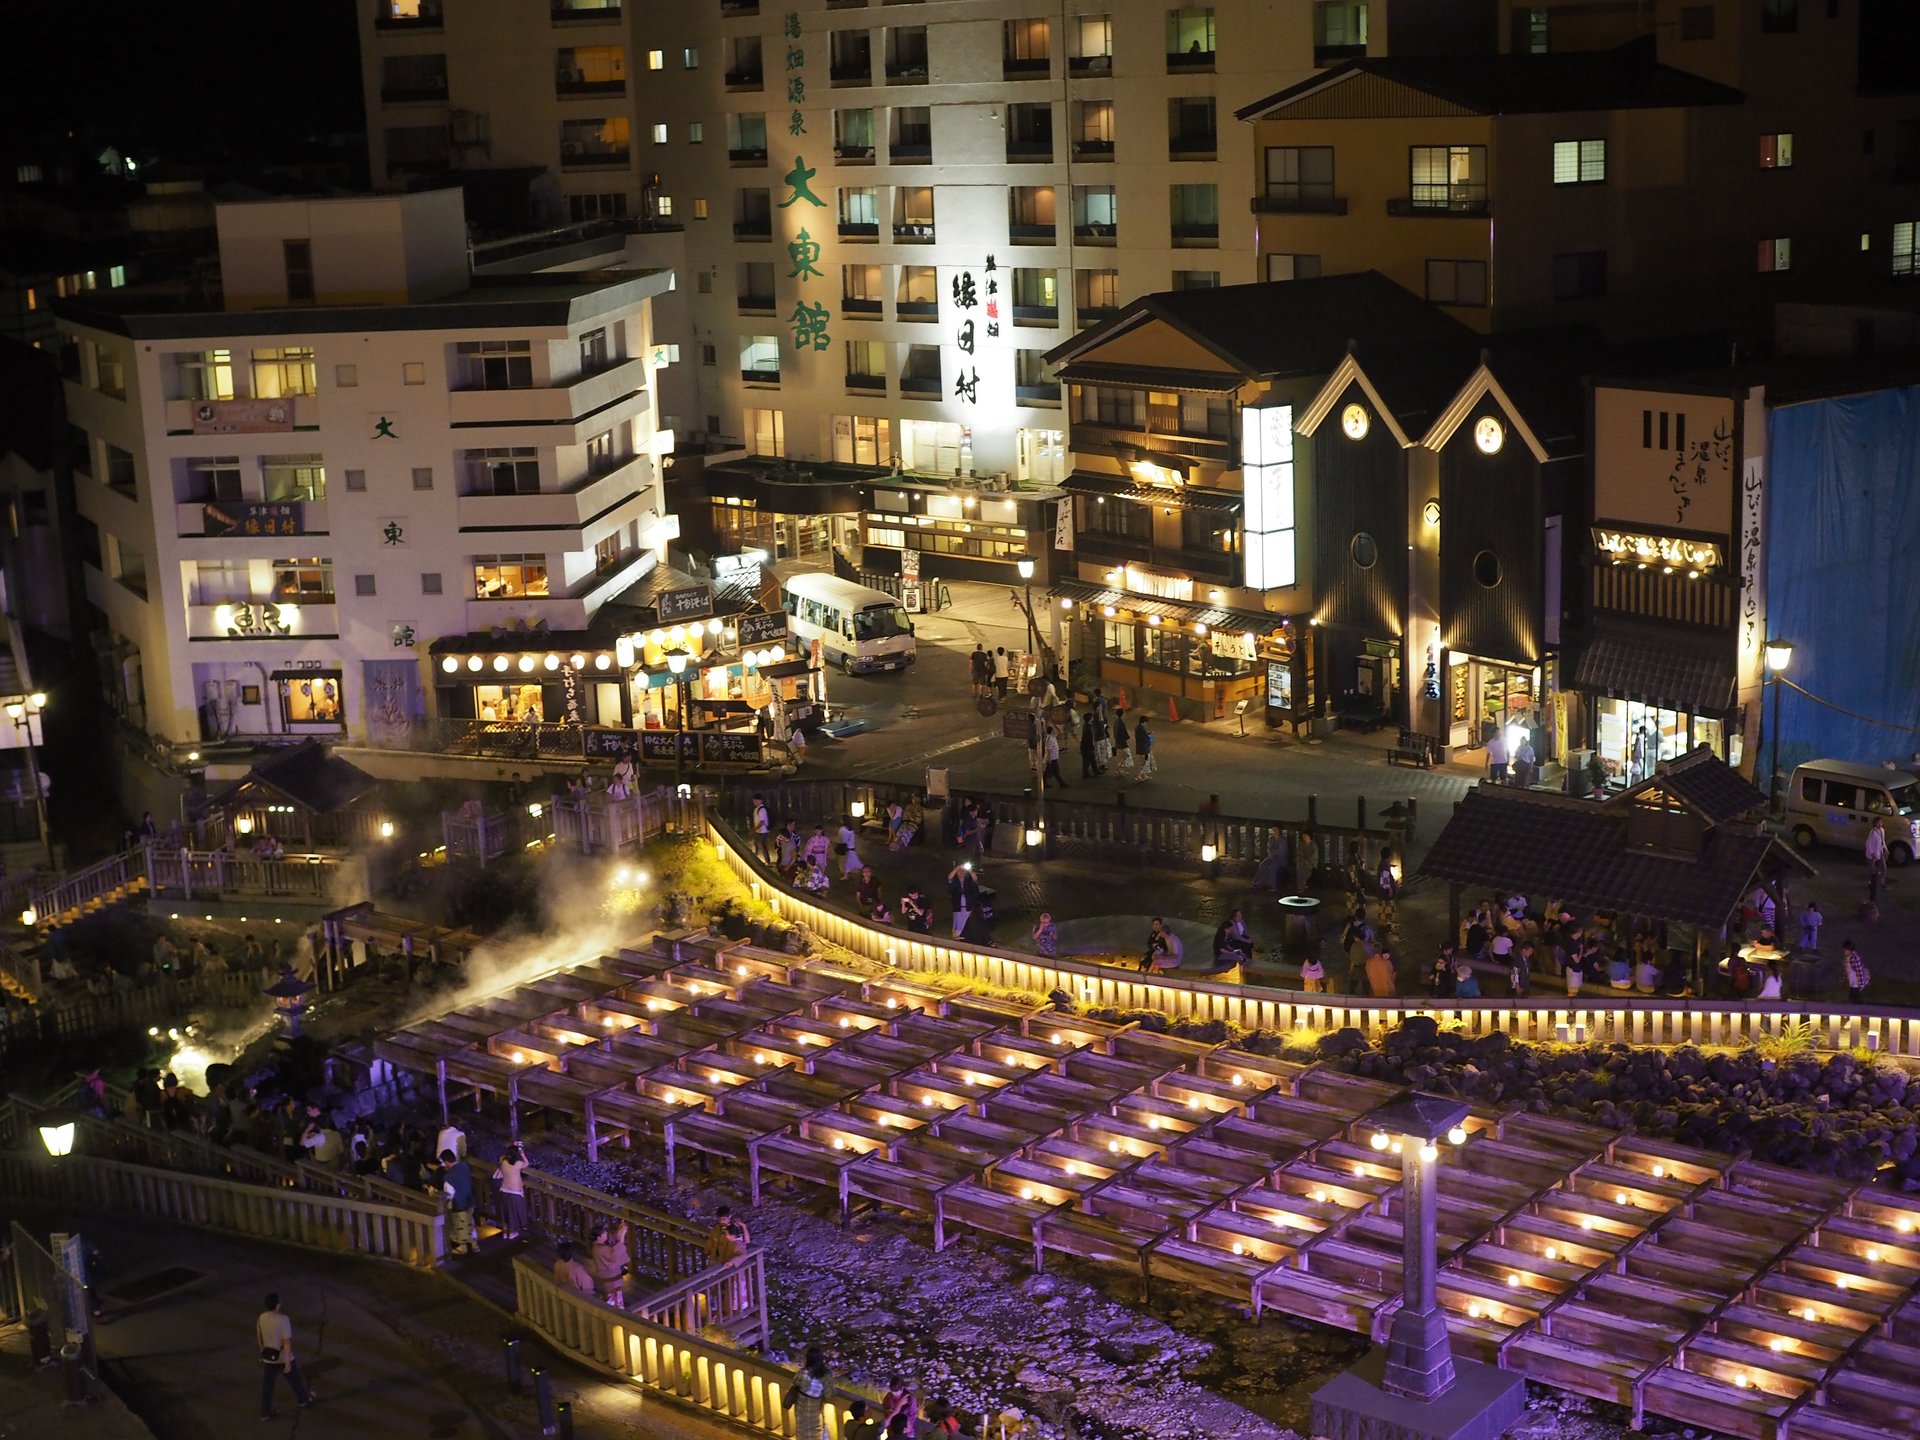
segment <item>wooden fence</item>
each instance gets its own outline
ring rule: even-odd
[[[782,1407],[792,1372],[755,1355],[726,1347],[613,1308],[558,1284],[549,1272],[521,1256],[513,1261],[518,1314],[555,1347],[601,1370],[762,1435],[796,1436],[793,1413]],[[837,1387],[829,1392],[825,1409],[825,1433],[829,1440],[840,1440],[846,1406],[856,1393]]]
[[[46,1003],[12,1010],[10,1022],[0,1026],[0,1063],[39,1045],[87,1038],[124,1027],[178,1024],[185,1014],[199,1006],[242,1007],[265,1004],[260,975],[230,972],[222,975],[158,979],[122,992]]]
[[[387,1259],[422,1268],[432,1268],[445,1253],[444,1218],[439,1214],[293,1189],[273,1187],[76,1155],[58,1162],[22,1149],[0,1151],[0,1193],[28,1199],[143,1217],[262,1240]]]
[[[789,891],[751,855],[743,838],[729,825],[712,818],[708,830],[723,861],[785,920],[804,925],[822,938],[879,963],[905,970],[952,973],[982,984],[1044,995],[1060,991],[1082,1008],[1151,1009],[1173,1015],[1298,1036],[1304,1041],[1348,1027],[1375,1035],[1419,1014],[1475,1037],[1498,1032],[1525,1043],[1740,1046],[1781,1037],[1802,1023],[1818,1048],[1871,1050],[1920,1059],[1920,1011],[1889,1008],[1619,997],[1604,991],[1589,998],[1453,1002],[1441,1008],[1425,997],[1383,999],[1302,992],[1163,974],[1153,977],[1088,961],[1025,955],[875,925],[836,905],[818,903]]]
[[[1215,816],[1144,808],[1125,803],[1111,805],[1048,799],[1043,808],[1035,797],[967,792],[966,796],[982,802],[1001,832],[1015,837],[1044,820],[1050,845],[1072,844],[1141,863],[1202,863],[1202,846],[1214,845],[1217,863],[1251,872],[1266,857],[1274,828],[1286,833],[1291,853],[1296,853],[1302,831],[1312,831],[1319,842],[1323,867],[1342,868],[1390,837],[1386,829],[1368,827],[1369,801],[1361,796],[1356,803],[1352,826],[1324,821],[1316,796],[1308,796],[1305,818]],[[725,798],[725,812],[744,831],[755,794],[764,795],[775,817],[794,815],[807,823],[835,823],[860,801],[866,819],[885,815],[888,805],[925,797],[923,785],[853,780],[814,779],[731,787]],[[929,811],[928,824],[938,833],[922,837],[930,845],[951,837],[955,799],[945,815]],[[1408,798],[1408,834],[1417,822],[1417,802]]]
[[[145,893],[174,895],[187,900],[240,896],[301,901],[324,899],[332,889],[343,862],[337,855],[305,854],[277,860],[256,859],[249,854],[174,848],[149,842],[71,873],[47,878],[32,889],[30,903],[42,928],[69,924],[90,913]]]
[[[603,790],[576,797],[557,795],[545,809],[546,824],[558,843],[585,854],[616,853],[640,846],[680,821],[680,807],[667,787],[616,799]]]

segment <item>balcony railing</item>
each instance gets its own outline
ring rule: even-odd
[[[880,227],[877,222],[840,221],[837,227],[837,232],[841,239],[853,241],[864,241],[877,242]]]
[[[765,146],[753,147],[748,146],[728,149],[729,161],[736,165],[749,166],[763,166],[767,163],[768,151]]]
[[[442,29],[442,10],[439,0],[421,0],[413,14],[396,14],[390,0],[382,0],[376,6],[375,29],[385,31],[431,31]]]
[[[893,224],[893,239],[899,243],[933,243],[935,236],[935,226],[933,222],[906,221]]]
[[[1031,163],[1051,163],[1053,159],[1053,145],[1051,139],[1024,140],[1008,139],[1005,149],[1006,162],[1010,164]]]
[[[770,294],[739,294],[737,298],[737,310],[743,313],[753,313],[772,314],[776,307],[775,297]]]
[[[942,388],[942,382],[939,376],[902,375],[900,385],[903,396],[939,396]]]
[[[550,7],[550,17],[555,23],[580,22],[619,22],[623,17],[622,5],[617,4],[596,6],[571,4],[566,0],[552,0]]]
[[[627,148],[597,147],[583,147],[571,143],[563,148],[562,167],[570,170],[589,169],[626,168],[630,162],[630,152]]]
[[[1016,398],[1022,402],[1056,406],[1060,403],[1061,395],[1059,382],[1050,383],[1016,383]]]
[[[1076,160],[1092,163],[1101,163],[1111,161],[1114,156],[1114,142],[1110,139],[1079,139],[1072,142],[1072,153]]]
[[[741,378],[744,383],[759,385],[778,385],[781,380],[781,370],[777,366],[769,368],[752,368],[742,367]]]
[[[1053,224],[1035,224],[1014,222],[1009,225],[1010,242],[1016,245],[1042,245],[1055,243],[1057,236],[1057,227]]]
[[[886,77],[888,85],[918,85],[928,83],[928,72],[926,59],[922,58],[918,60],[889,62],[885,68]]]
[[[1046,79],[1050,72],[1050,57],[1025,57],[1003,56],[1003,79],[1011,80]]]
[[[1314,48],[1314,62],[1317,67],[1329,67],[1343,63],[1349,60],[1365,58],[1367,51],[1366,44],[1317,44]]]
[[[899,319],[907,321],[937,320],[938,305],[936,301],[903,300],[896,303],[896,314]]]
[[[904,139],[889,144],[889,158],[891,163],[903,165],[931,164],[932,148],[930,139]]]
[[[732,17],[744,17],[757,16],[760,12],[759,0],[720,0],[720,9],[723,16]]]
[[[762,67],[756,67],[730,70],[725,73],[724,80],[726,87],[730,90],[760,90],[764,84],[764,71]]]
[[[1169,146],[1170,158],[1177,159],[1207,158],[1217,153],[1217,135],[1213,132],[1196,132],[1192,133],[1177,133],[1170,137]]]
[[[1082,222],[1075,225],[1074,232],[1076,240],[1082,244],[1102,246],[1113,246],[1117,244],[1117,224],[1112,222]]]
[[[444,102],[447,98],[447,85],[444,75],[434,80],[382,85],[380,93],[382,102],[389,104],[424,102]]]
[[[843,164],[873,164],[875,159],[875,147],[871,145],[857,145],[836,143],[834,150],[836,160]]]
[[[1389,216],[1438,218],[1483,217],[1490,214],[1490,202],[1485,186],[1444,188],[1406,196],[1388,198],[1385,209]]]
[[[771,218],[752,218],[733,222],[732,233],[736,239],[748,241],[770,241],[772,232]]]
[[[887,377],[883,375],[856,373],[849,372],[845,377],[846,388],[850,390],[884,394],[887,387]]]
[[[1313,214],[1344,215],[1348,213],[1347,198],[1329,193],[1303,193],[1295,191],[1284,191],[1255,196],[1251,202],[1252,212],[1258,214]]]
[[[876,299],[859,297],[843,296],[840,307],[844,315],[856,317],[880,317],[883,312],[883,301]]]
[[[1102,55],[1078,56],[1069,57],[1068,68],[1070,76],[1077,77],[1104,76],[1112,73],[1112,58],[1110,54]]]
[[[840,88],[869,86],[872,82],[872,68],[870,56],[856,61],[833,62],[829,71],[831,86]]]
[[[1219,227],[1217,223],[1190,222],[1176,222],[1171,226],[1172,243],[1177,248],[1208,248],[1218,245]]]
[[[624,78],[605,80],[587,80],[576,75],[562,74],[556,76],[556,95],[562,98],[600,96],[619,96],[625,94],[627,86]]]
[[[636,510],[659,501],[649,456],[640,455],[626,458],[604,474],[586,477],[564,491],[540,491],[509,494],[479,493],[462,495],[456,499],[456,522],[461,529],[504,533],[516,529],[535,531],[577,530],[601,517],[616,519],[615,510]]]
[[[1014,324],[1019,325],[1052,326],[1058,323],[1059,310],[1057,305],[1022,305],[1016,302],[1013,308]]]

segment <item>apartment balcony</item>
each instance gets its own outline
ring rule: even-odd
[[[1117,223],[1088,222],[1075,224],[1074,231],[1076,242],[1084,245],[1110,247],[1117,245]]]
[[[1118,313],[1118,307],[1114,305],[1102,305],[1087,304],[1075,306],[1078,322],[1082,328],[1111,319]],[[1076,425],[1082,422],[1075,421]]]
[[[834,153],[836,160],[843,165],[871,165],[875,163],[875,147],[871,145],[852,145],[836,143]]]
[[[499,532],[517,530],[548,531],[579,530],[623,504],[657,494],[655,476],[649,456],[636,455],[602,475],[587,477],[566,491],[507,494],[465,494],[456,499],[459,530]],[[573,542],[565,542],[565,548],[580,548]]]
[[[1005,157],[1008,164],[1052,163],[1054,156],[1054,148],[1050,139],[1034,140],[1020,140],[1008,139],[1005,149]]]
[[[1112,56],[1108,55],[1073,56],[1068,58],[1068,73],[1073,78],[1106,77],[1112,74]]]
[[[284,642],[338,637],[339,631],[338,611],[331,595],[310,601],[261,599],[205,604],[190,603],[186,606],[187,632],[189,640],[212,642]]]
[[[903,397],[927,398],[939,398],[943,389],[940,376],[926,376],[902,375],[900,382],[900,389]]]
[[[1016,398],[1023,403],[1052,407],[1058,407],[1061,402],[1061,388],[1058,382],[1029,384],[1025,383],[1016,383]]]
[[[624,78],[608,80],[587,80],[576,75],[562,74],[556,76],[556,96],[560,98],[572,98],[606,96],[624,96],[627,90],[627,83]]]
[[[302,500],[270,501],[247,499],[235,501],[182,502],[176,505],[176,533],[178,537],[244,541],[330,534],[330,518],[328,502]]]
[[[898,141],[889,145],[889,162],[896,165],[931,165],[932,149],[930,138],[926,140]]]
[[[1342,216],[1348,213],[1347,197],[1326,193],[1277,192],[1252,197],[1251,209],[1254,214],[1316,214]]]
[[[778,386],[781,381],[781,371],[778,367],[742,368],[741,377],[743,383],[758,386]]]
[[[318,396],[296,396],[273,400],[166,400],[164,414],[167,433],[174,435],[234,435],[317,429],[322,421]]]
[[[1176,248],[1216,248],[1218,244],[1219,228],[1217,223],[1174,223],[1171,229],[1172,245]]]
[[[1050,57],[1023,57],[1003,56],[1003,79],[1010,81],[1041,80],[1048,78],[1051,66]]]
[[[1217,151],[1217,135],[1211,131],[1206,133],[1174,134],[1169,139],[1169,158],[1173,160],[1209,160],[1215,158]]]
[[[830,64],[829,76],[831,88],[855,88],[871,86],[873,77],[871,59]]]
[[[1059,312],[1057,305],[1047,306],[1028,306],[1015,303],[1013,310],[1013,323],[1020,326],[1054,327],[1058,324]]]
[[[843,296],[840,306],[842,315],[852,318],[881,318],[883,314],[883,302],[877,299]]]
[[[896,317],[903,321],[916,322],[937,320],[938,310],[937,301],[900,300],[896,305]]]
[[[770,218],[755,218],[734,221],[731,232],[736,240],[751,242],[766,242],[772,239],[772,223]]]
[[[383,84],[380,91],[381,102],[386,104],[430,103],[447,101],[447,85],[444,76],[434,80],[409,84]]]
[[[1215,53],[1210,50],[1188,50],[1181,52],[1169,53],[1166,58],[1167,72],[1171,74],[1190,73],[1208,73],[1215,69]]]
[[[436,32],[442,29],[442,7],[438,0],[420,0],[413,13],[397,14],[391,0],[381,0],[376,5],[375,27],[377,31],[407,33]]]
[[[725,86],[730,91],[758,91],[764,88],[764,67],[754,67],[727,71],[724,77]]]
[[[767,164],[768,152],[766,146],[733,148],[728,151],[728,159],[735,167],[763,167]]]
[[[1386,201],[1386,214],[1399,218],[1470,218],[1485,217],[1490,214],[1490,200],[1483,187],[1470,188],[1460,187],[1449,195],[1392,197]]]
[[[773,295],[741,294],[736,297],[736,308],[739,313],[768,315],[774,313],[777,301]]]
[[[1114,157],[1114,142],[1109,139],[1081,139],[1072,142],[1072,155],[1075,160],[1086,163],[1110,163]]]
[[[924,58],[920,60],[888,63],[885,68],[886,82],[890,85],[923,85],[929,82],[927,64]]]
[[[562,150],[562,169],[570,171],[626,169],[630,163],[630,150],[625,147],[584,147],[570,141]]]
[[[896,243],[931,244],[935,239],[935,226],[933,222],[907,221],[893,224],[893,238]]]
[[[1316,67],[1324,68],[1338,65],[1350,60],[1364,59],[1368,50],[1364,43],[1358,44],[1323,44],[1314,46],[1314,63]]]
[[[551,0],[550,15],[552,21],[559,24],[618,23],[623,19],[623,7],[618,4],[596,6],[571,4],[564,0]]]
[[[887,388],[887,377],[883,375],[851,373],[845,375],[845,387],[851,392],[885,395]]]
[[[729,18],[758,16],[760,12],[759,0],[720,0],[720,10],[722,15]]]
[[[1181,432],[1173,418],[1163,419],[1157,415],[1142,420],[1123,422],[1107,422],[1077,417],[1072,420],[1073,430],[1107,441],[1120,441],[1208,462],[1223,463],[1230,459],[1233,448],[1232,436]],[[1084,320],[1090,312],[1083,310],[1081,314]]]
[[[566,424],[597,411],[644,388],[648,364],[642,356],[618,362],[604,370],[565,385],[516,389],[469,389],[452,391],[448,397],[450,419],[454,426],[494,426],[516,424]]]
[[[840,238],[851,242],[866,243],[877,243],[879,235],[879,226],[877,222],[840,221],[837,227],[837,232]]]
[[[1015,245],[1051,245],[1057,242],[1057,226],[1052,224],[1035,224],[1009,223],[1009,241]]]

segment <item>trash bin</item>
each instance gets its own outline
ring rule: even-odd
[[[1282,949],[1285,954],[1297,956],[1309,954],[1317,950],[1317,912],[1321,902],[1315,897],[1296,895],[1282,896],[1278,902],[1282,918]]]
[[[69,1338],[59,1351],[59,1360],[63,1376],[66,1399],[69,1404],[84,1404],[89,1398],[88,1378],[82,1361],[83,1345],[81,1339]],[[77,1332],[69,1332],[71,1338]]]

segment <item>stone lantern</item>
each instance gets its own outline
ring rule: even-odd
[[[301,1034],[305,997],[314,987],[312,983],[297,977],[290,964],[283,964],[281,976],[263,992],[273,999],[277,1014],[285,1024],[288,1037],[296,1037]]]

